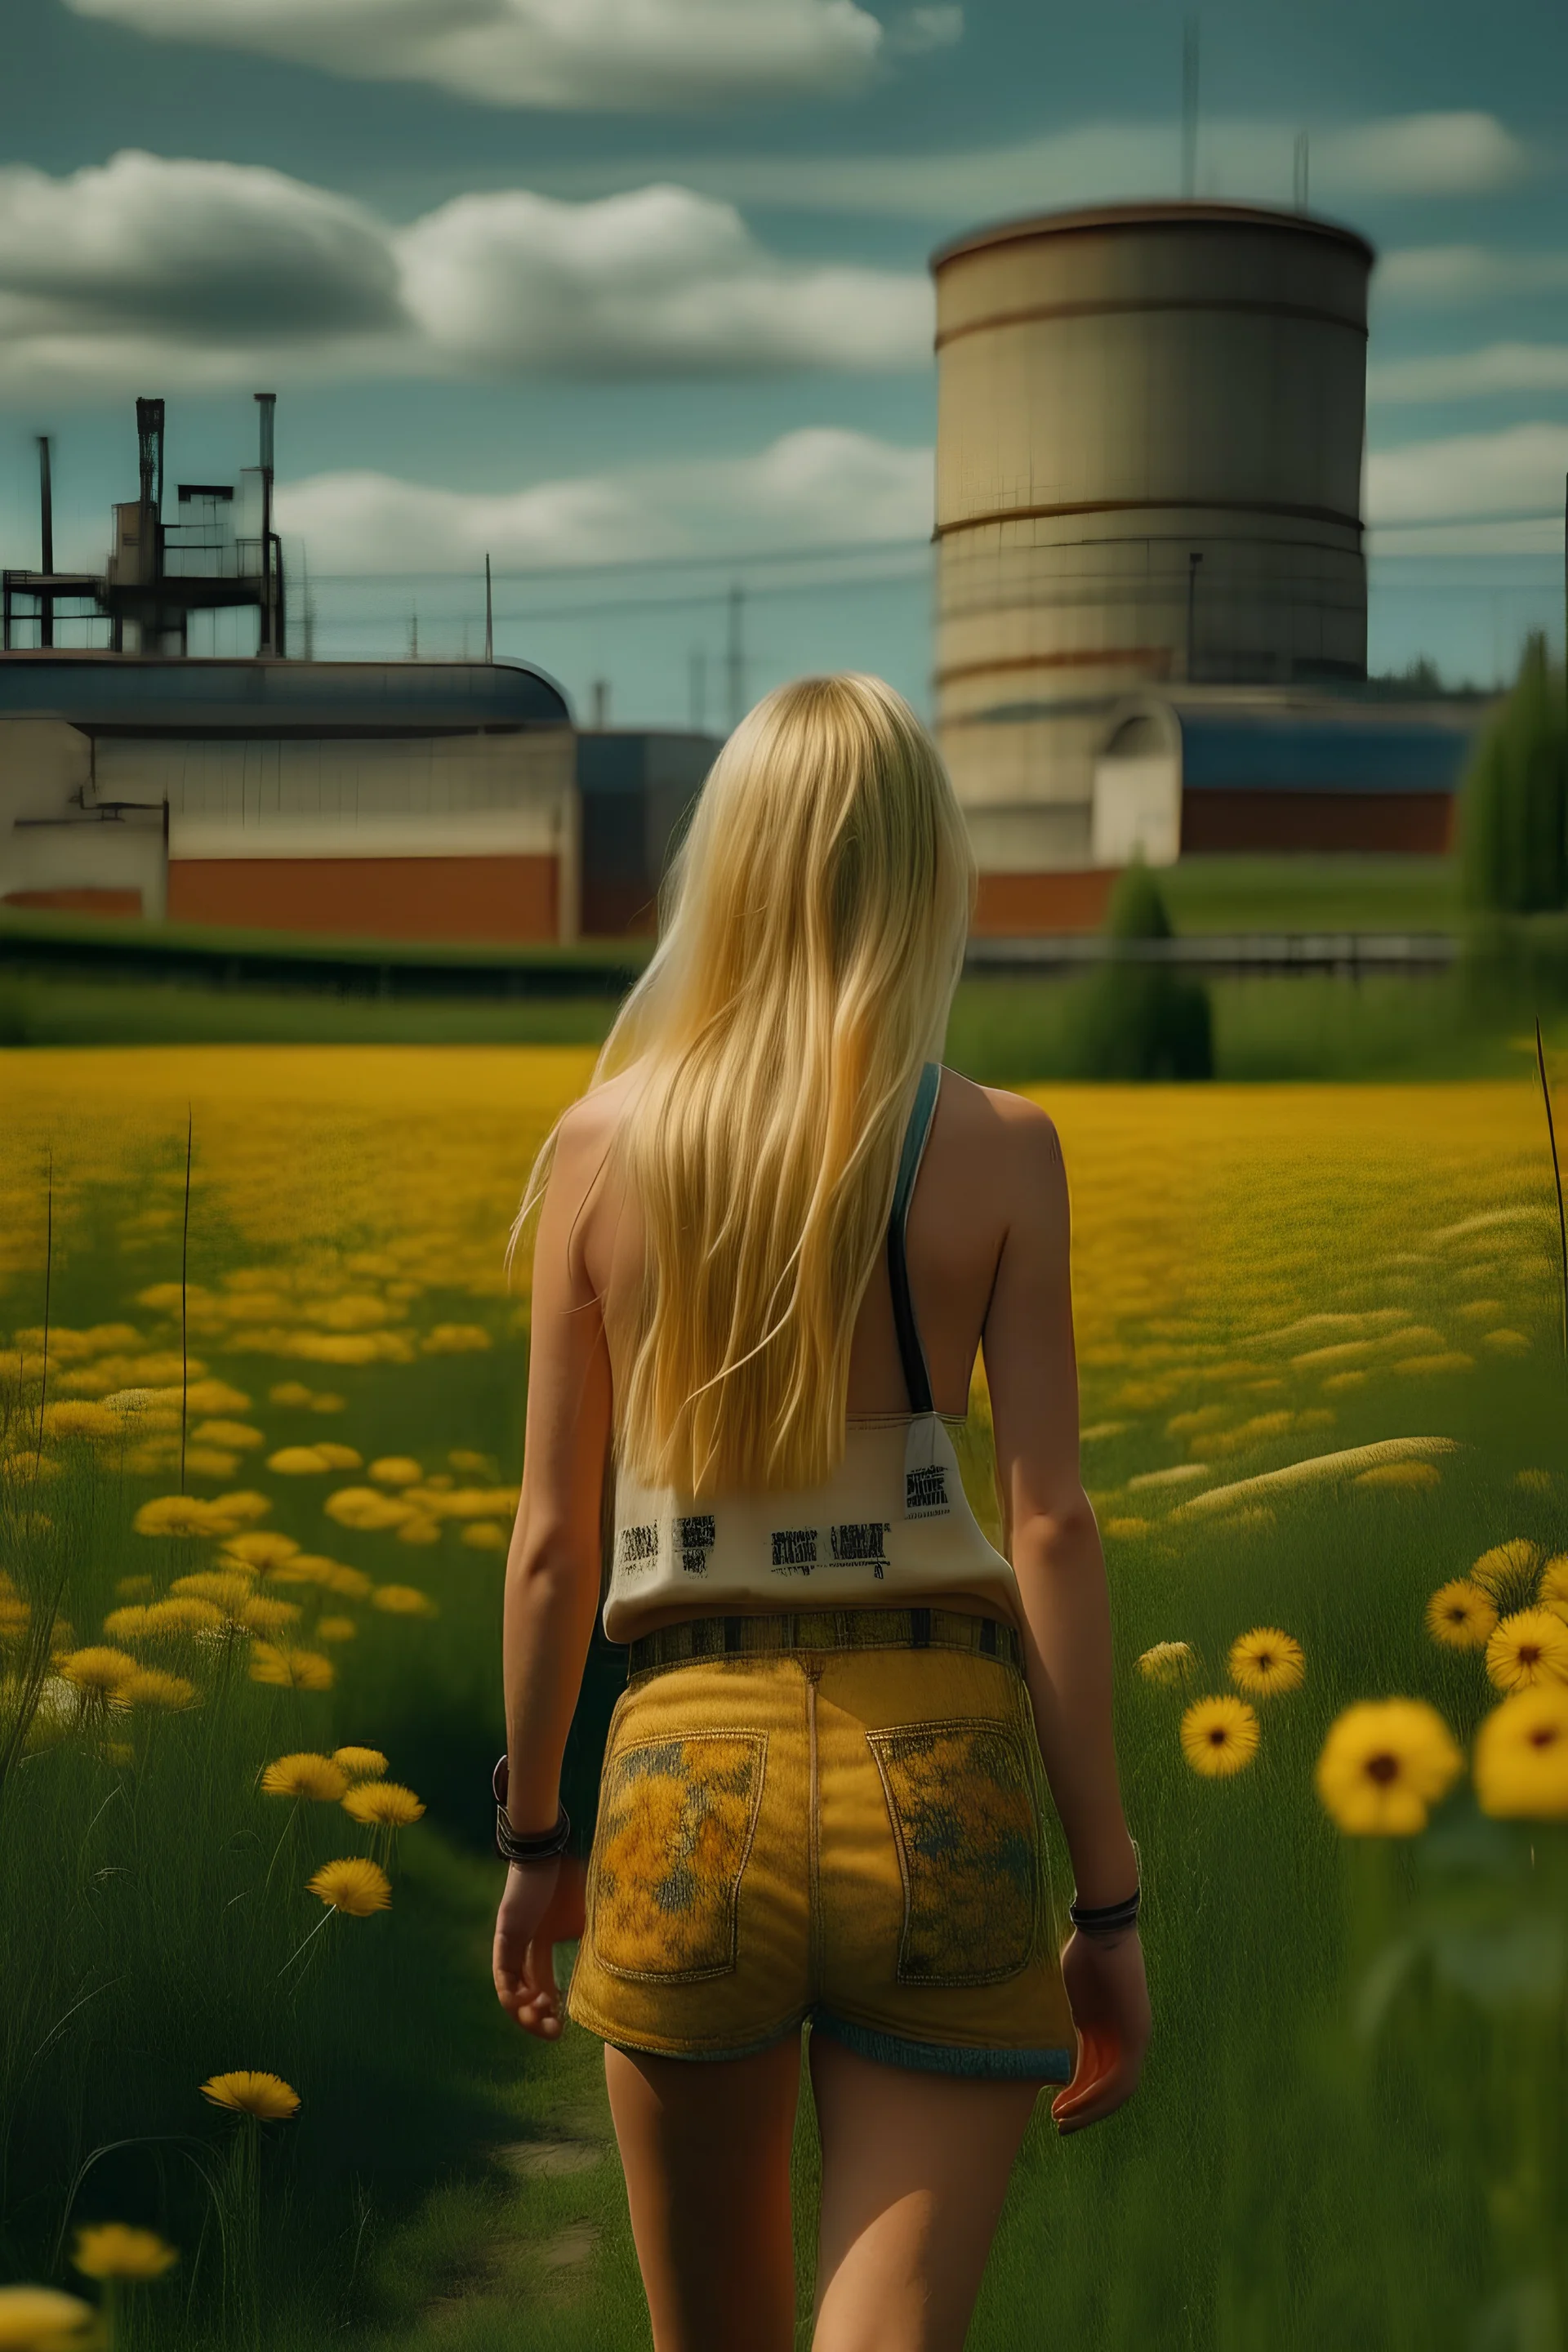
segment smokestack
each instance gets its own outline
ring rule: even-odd
[[[274,424],[276,394],[259,392],[254,395],[259,410],[259,466],[261,479],[261,569],[262,594],[259,652],[267,656],[276,652],[276,610],[273,583],[271,516],[274,477]]]
[[[38,436],[40,495],[40,569],[46,576],[54,572],[50,443],[47,435]],[[45,590],[39,600],[40,648],[52,649],[54,642],[54,601],[51,593]]]
[[[165,404],[163,398],[138,398],[136,407],[140,472],[140,503],[155,526],[161,520],[163,477],[163,454]]]

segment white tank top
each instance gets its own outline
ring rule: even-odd
[[[628,1643],[657,1618],[976,1600],[1022,1623],[1014,1570],[986,1538],[966,1497],[949,1423],[935,1408],[910,1291],[905,1241],[907,1216],[936,1103],[942,1072],[930,1063],[923,1067],[904,1141],[887,1242],[894,1317],[910,1411],[848,1420],[843,1460],[827,1479],[812,1488],[694,1499],[669,1488],[648,1488],[623,1467],[616,1475],[613,1569],[604,1611],[604,1632],[613,1642]]]

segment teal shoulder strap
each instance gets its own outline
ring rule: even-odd
[[[889,1267],[896,1332],[910,1411],[917,1415],[930,1413],[933,1409],[930,1379],[910,1288],[906,1246],[907,1218],[937,1101],[941,1079],[940,1065],[927,1062],[922,1068],[903,1142],[888,1234]]]

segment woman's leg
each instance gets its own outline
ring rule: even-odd
[[[610,2104],[628,2191],[633,2234],[653,2325],[656,2352],[794,2352],[795,2273],[790,2201],[790,2162],[800,2071],[799,2036],[793,2033],[763,2053],[733,2061],[694,2061],[651,2056],[606,2046],[605,2062]]]
[[[978,2080],[917,2072],[863,2060],[824,2033],[811,2036],[810,2063],[822,2148],[822,2194],[814,2352],[961,2352],[1015,2158],[1035,2105],[1037,2084]]]

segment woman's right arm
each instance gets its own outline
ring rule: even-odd
[[[1007,1131],[996,1166],[1005,1191],[1006,1230],[983,1339],[1002,1493],[1023,1609],[1026,1668],[1041,1753],[1073,1864],[1077,1901],[1090,1909],[1115,1904],[1136,1887],[1139,1870],[1121,1801],[1112,1726],[1112,1659],[1108,1592],[1098,1528],[1079,1476],[1077,1376],[1070,1293],[1068,1199],[1065,1168],[1054,1125],[1019,1097],[993,1096]],[[1110,1938],[1074,1933],[1063,1956],[1064,1974],[1083,2046],[1073,2083],[1052,2110],[1066,2131],[1111,2113],[1135,2088],[1149,2032],[1149,2008],[1136,1930]]]

